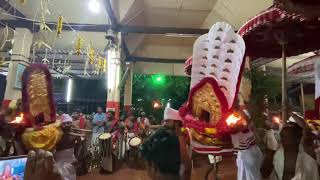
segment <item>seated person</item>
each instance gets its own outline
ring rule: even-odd
[[[180,179],[179,174],[180,166],[181,162],[180,153],[179,139],[170,129],[166,128],[161,128],[156,131],[151,136],[146,139],[142,145],[141,152],[142,157],[147,161],[147,168],[148,174],[152,180],[176,180]]]

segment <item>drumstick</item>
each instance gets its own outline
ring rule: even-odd
[[[81,134],[72,132],[67,133],[70,135],[76,136],[85,137],[86,135],[85,134]]]
[[[155,129],[163,127],[163,125],[150,125],[151,130],[152,129]]]
[[[71,128],[73,130],[78,131],[89,132],[93,132],[91,130],[83,129],[75,128]]]

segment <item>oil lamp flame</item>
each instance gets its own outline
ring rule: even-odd
[[[24,115],[25,114],[21,113],[20,116],[15,117],[15,120],[11,121],[11,123],[13,123],[18,124],[22,122]]]
[[[227,118],[226,122],[228,126],[236,124],[240,119],[241,121],[241,118],[236,116],[233,114],[232,114]]]
[[[276,116],[273,117],[273,122],[279,124],[280,124],[280,118]]]

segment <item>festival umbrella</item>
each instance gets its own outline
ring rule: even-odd
[[[320,36],[317,35],[320,33],[320,22],[318,19],[308,18],[298,15],[289,14],[274,7],[270,7],[270,8],[262,12],[251,19],[240,28],[238,32],[243,38],[246,44],[246,55],[252,58],[253,61],[259,57],[272,58],[278,58],[282,57],[282,119],[286,119],[287,114],[286,107],[287,100],[286,83],[286,56],[293,56],[316,50],[320,49]]]
[[[304,16],[311,17],[320,17],[320,10],[319,12],[320,6],[320,1],[318,0],[274,0],[274,5],[280,9],[292,14],[303,14]]]

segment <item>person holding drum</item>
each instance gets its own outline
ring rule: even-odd
[[[142,137],[142,140],[148,136],[149,132],[150,125],[149,120],[145,117],[145,113],[143,111],[141,114],[141,117],[137,118],[138,124],[139,124],[138,129],[138,135],[141,139]]]
[[[139,123],[142,122],[144,122],[146,124],[150,124],[149,120],[146,116],[145,112],[141,112],[141,117],[138,117],[137,120]]]
[[[98,107],[97,109],[97,113],[95,114],[93,119],[92,122],[93,129],[92,130],[92,139],[91,144],[93,145],[97,145],[97,140],[100,134],[104,133],[105,129],[106,119],[106,115],[103,111],[101,107]]]
[[[164,126],[167,127],[178,137],[180,149],[181,162],[180,169],[180,176],[181,180],[191,180],[192,162],[191,160],[192,152],[190,140],[190,135],[187,129],[183,128],[183,122],[180,116],[178,111],[171,108],[167,107],[164,112]]]
[[[115,164],[117,159],[120,145],[119,145],[121,141],[119,140],[122,136],[121,131],[121,126],[118,119],[115,118],[115,112],[113,111],[108,111],[107,114],[108,120],[106,123],[106,132],[100,135],[99,138],[99,147],[101,150],[101,168],[100,172],[103,173],[110,173],[114,172],[115,168]]]
[[[61,117],[61,128],[64,133],[56,148],[56,153],[54,154],[54,158],[56,162],[56,165],[64,180],[76,180],[76,171],[74,166],[73,165],[76,161],[74,154],[74,148],[77,137],[72,135],[70,135],[72,124],[72,118],[67,114],[63,114]]]
[[[115,112],[113,111],[108,111],[107,114],[108,119],[106,125],[106,132],[111,133],[115,132],[118,128],[119,122],[119,120],[115,118]]]

